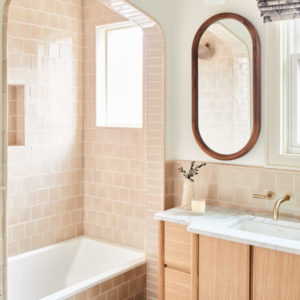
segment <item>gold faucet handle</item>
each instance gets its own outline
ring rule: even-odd
[[[266,195],[257,194],[253,194],[253,196],[252,197],[256,199],[272,200],[275,198],[275,193],[271,191],[268,191]]]

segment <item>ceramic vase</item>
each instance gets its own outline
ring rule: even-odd
[[[194,198],[194,183],[191,181],[187,179],[185,179],[183,188],[182,201],[182,209],[188,210],[192,209],[191,208],[192,199]]]

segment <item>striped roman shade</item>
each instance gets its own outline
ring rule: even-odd
[[[300,18],[300,0],[257,0],[258,2],[258,6],[261,12],[261,16],[263,17],[265,23],[266,22],[270,22],[283,20],[287,20],[291,19]]]

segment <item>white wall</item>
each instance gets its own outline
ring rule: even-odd
[[[197,144],[192,133],[191,120],[191,49],[194,36],[197,30],[206,19],[215,14],[223,12],[231,12],[239,14],[245,17],[251,21],[258,31],[262,42],[262,79],[264,75],[263,69],[264,57],[263,52],[265,48],[264,42],[264,38],[266,27],[261,18],[256,1],[234,0],[225,0],[225,5],[215,6],[209,6],[204,4],[203,0],[130,0],[130,2],[150,15],[160,23],[164,32],[166,39],[167,73],[166,118],[166,159],[177,159],[215,161],[204,153]],[[228,163],[251,165],[264,165],[264,130],[265,124],[264,111],[264,86],[262,80],[262,106],[263,110],[262,117],[262,128],[261,135],[258,142],[252,151],[248,155]]]

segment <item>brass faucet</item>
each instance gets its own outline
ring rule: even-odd
[[[276,201],[275,206],[274,204],[273,215],[273,220],[276,221],[278,220],[278,216],[280,205],[285,202],[290,201],[292,197],[290,194],[287,194],[283,196],[283,197]]]

